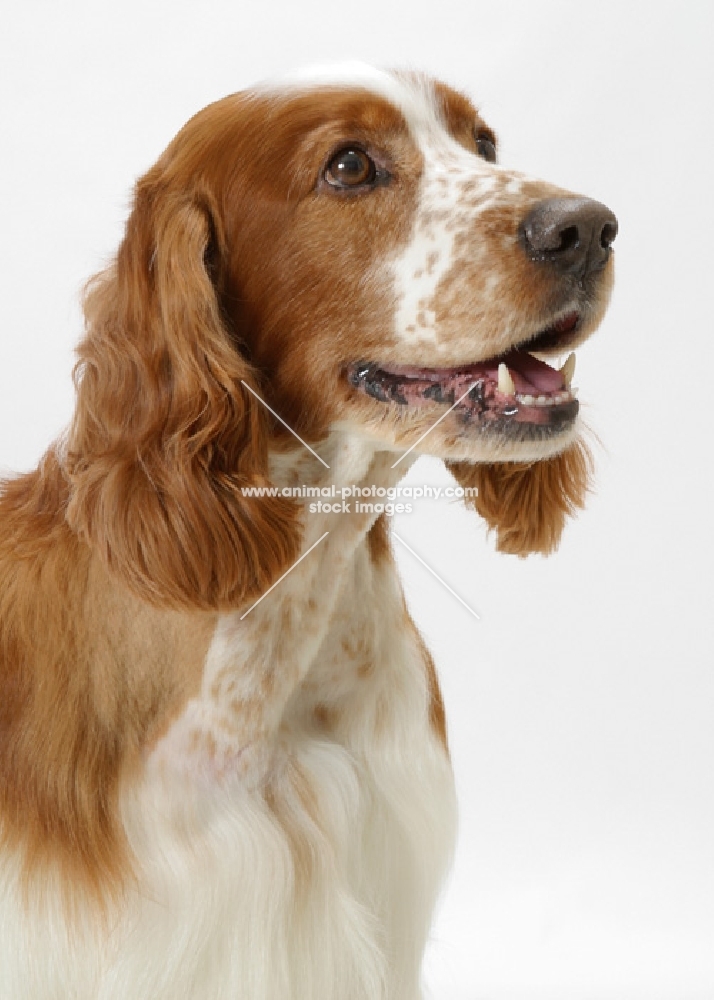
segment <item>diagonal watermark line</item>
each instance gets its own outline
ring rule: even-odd
[[[481,620],[479,614],[472,609],[431,567],[403,540],[396,532],[392,531],[393,536],[437,579],[479,622]]]
[[[306,552],[302,554],[270,588],[242,615],[240,617],[241,621],[272,591],[303,559],[330,533],[327,530]]]
[[[242,379],[241,382],[269,411],[277,419],[282,423],[291,434],[327,468],[331,468],[285,421],[282,417],[281,417]]]
[[[479,380],[476,380],[466,391],[463,395],[459,397],[451,407],[437,419],[435,423],[428,428],[409,449],[400,456],[390,468],[394,468],[442,421],[469,393],[477,385]]]

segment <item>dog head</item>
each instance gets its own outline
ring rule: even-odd
[[[462,484],[479,486],[476,508],[498,532],[500,548],[521,555],[555,548],[566,515],[583,502],[590,462],[579,438],[578,403],[570,384],[572,359],[560,371],[542,359],[578,346],[600,323],[610,294],[616,220],[607,207],[498,165],[496,136],[467,98],[427,77],[350,66],[296,77],[225,98],[193,117],[136,187],[133,210],[115,264],[92,281],[86,295],[87,335],[79,350],[77,411],[69,438],[66,465],[73,487],[68,519],[101,550],[108,563],[149,599],[212,607],[231,605],[262,592],[299,552],[299,514],[290,499],[244,497],[241,486],[267,484],[270,447],[285,447],[286,434],[256,394],[301,437],[317,442],[335,427],[346,428],[399,455],[408,449],[442,457]]]

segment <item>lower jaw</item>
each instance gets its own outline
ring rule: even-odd
[[[464,415],[463,420],[464,425],[476,424],[481,434],[512,442],[528,442],[549,440],[571,430],[575,424],[579,410],[579,403],[576,398],[568,402],[548,409],[545,413],[539,412],[536,419],[531,418],[521,410],[515,415],[501,414],[497,411],[487,411],[475,417]]]

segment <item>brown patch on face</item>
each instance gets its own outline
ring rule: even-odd
[[[179,711],[186,698],[198,689],[203,663],[216,621],[213,614],[159,611],[135,598],[104,570],[85,544],[70,532],[63,517],[69,490],[53,454],[49,454],[36,472],[3,484],[0,501],[0,692],[0,840],[5,848],[20,848],[26,879],[49,866],[59,866],[66,891],[88,891],[100,898],[123,883],[132,869],[118,815],[118,799],[121,782],[140,765],[142,749]]]
[[[310,94],[279,98],[229,99],[233,103],[219,114],[236,117],[229,140],[234,152],[230,174],[217,180],[225,210],[226,241],[230,251],[226,275],[225,307],[232,327],[265,378],[261,391],[285,420],[302,435],[318,441],[351,393],[343,378],[343,367],[357,356],[375,356],[393,336],[393,298],[383,263],[409,236],[422,160],[408,134],[400,112],[368,91],[324,90]],[[388,178],[371,189],[355,192],[335,191],[321,177],[325,164],[336,150],[356,145],[365,150]],[[288,434],[280,427],[275,428],[277,439]]]
[[[496,137],[492,130],[481,117],[471,101],[467,96],[436,80],[434,84],[434,92],[439,102],[441,111],[446,127],[451,135],[467,150],[475,153],[477,149],[476,137],[482,135],[488,137],[497,146]]]

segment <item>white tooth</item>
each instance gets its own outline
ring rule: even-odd
[[[522,404],[527,405],[534,405],[534,401],[535,401],[533,396],[528,394],[523,395],[519,395],[518,399]]]
[[[563,377],[566,386],[570,387],[575,370],[576,357],[574,352],[571,352],[563,365],[560,369],[560,372]]]
[[[544,395],[539,395],[536,399],[536,403],[539,405],[547,405],[548,400],[546,396]]]
[[[501,362],[498,367],[498,389],[502,394],[511,395],[515,394],[515,384],[505,363]]]

